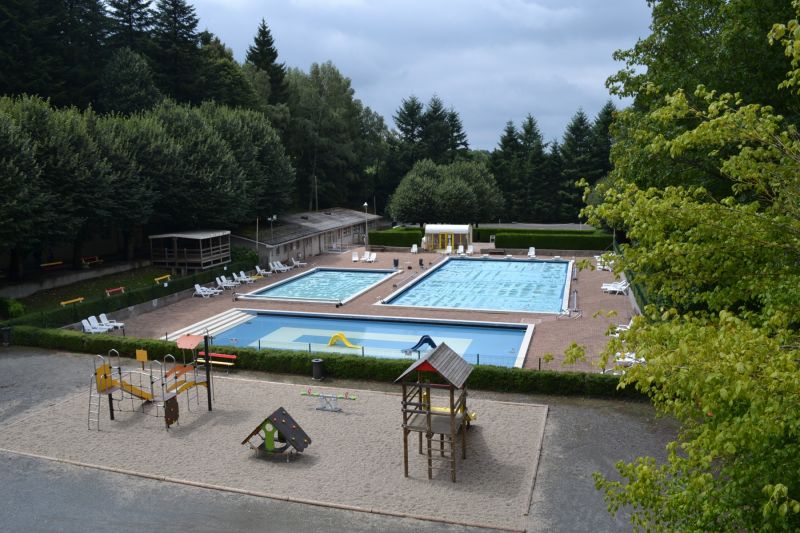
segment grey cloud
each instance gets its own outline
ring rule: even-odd
[[[236,0],[194,0],[202,26],[217,34],[242,60],[262,16],[271,28],[281,59],[289,65],[307,70],[311,63],[331,60],[352,82],[358,98],[379,113],[392,125],[391,117],[404,97],[414,94],[426,101],[435,93],[460,113],[472,147],[494,149],[507,119],[520,122],[529,112],[536,117],[546,138],[560,138],[569,119],[580,106],[590,115],[594,115],[609,97],[604,85],[605,79],[621,67],[610,58],[615,49],[629,47],[648,33],[649,13],[645,0],[621,0],[612,2],[597,0],[484,0],[381,0],[308,0],[276,1]]]

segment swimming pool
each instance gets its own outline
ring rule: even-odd
[[[463,321],[449,321],[388,317],[376,317],[356,315],[342,315],[233,309],[175,333],[168,338],[173,339],[187,333],[203,333],[207,327],[215,345],[285,349],[313,352],[332,352],[388,358],[416,359],[419,353],[429,349],[428,345],[409,351],[427,334],[437,345],[444,342],[471,363],[521,367],[533,333],[533,325]],[[337,337],[333,346],[329,345],[333,337]]]
[[[412,283],[388,296],[381,303],[387,305],[452,309],[463,309],[493,311],[515,311],[541,313],[564,313],[568,307],[570,274],[572,261],[562,260],[543,260],[463,258],[448,258]]]
[[[354,269],[317,267],[262,289],[238,296],[239,299],[307,301],[343,304],[369,290],[389,277],[399,272],[395,270],[381,269]]]

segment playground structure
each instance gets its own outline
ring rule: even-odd
[[[333,412],[341,412],[342,408],[338,404],[338,400],[358,400],[357,396],[351,395],[347,392],[340,394],[333,393],[331,394],[318,392],[314,392],[310,387],[306,391],[301,392],[301,396],[305,396],[317,398],[319,402],[317,409],[318,410]]]
[[[402,384],[402,396],[404,475],[408,478],[408,436],[415,431],[419,436],[418,451],[419,455],[426,455],[428,479],[432,479],[433,469],[449,469],[452,482],[456,482],[456,440],[461,436],[461,457],[466,460],[466,431],[476,415],[468,411],[466,382],[473,369],[472,365],[463,360],[460,355],[443,343],[416,361],[394,381]],[[448,406],[436,407],[431,404],[431,388],[449,392]],[[431,383],[431,374],[438,374],[445,384]],[[427,443],[426,451],[423,453],[423,434]],[[443,462],[442,466],[435,466],[433,462]],[[433,443],[438,442],[438,447],[434,448]],[[411,377],[416,371],[416,379]],[[433,454],[438,451],[438,457]],[[455,391],[459,391],[458,398]]]
[[[291,447],[293,448],[287,456],[287,463],[293,453],[302,453],[311,443],[311,439],[284,408],[280,407],[260,423],[240,444],[248,445],[257,455],[261,453],[274,454],[280,454]],[[258,437],[262,439],[260,443],[254,443],[253,439]]]
[[[111,421],[115,420],[115,412],[138,412],[164,418],[166,429],[178,421],[179,417],[178,396],[185,393],[187,410],[192,411],[193,402],[198,409],[200,404],[199,387],[206,387],[209,411],[211,410],[211,370],[210,365],[199,368],[196,360],[179,364],[171,354],[165,355],[162,361],[152,360],[146,367],[147,355],[143,350],[137,350],[137,359],[141,364],[141,370],[123,368],[118,350],[110,349],[107,356],[97,355],[94,361],[94,371],[90,384],[88,419],[88,429],[95,427],[100,430],[101,399],[104,395],[108,398],[109,416]]]
[[[339,332],[332,335],[328,343],[328,346],[335,346],[337,342],[341,342],[345,346],[349,348],[360,348],[360,346],[352,344],[346,337],[343,332]]]

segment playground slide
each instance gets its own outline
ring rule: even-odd
[[[449,407],[431,407],[431,411],[434,412],[447,414],[451,413]],[[474,412],[469,412],[468,411],[467,416],[470,421],[473,421],[477,419],[477,414]]]
[[[423,346],[427,344],[433,349],[437,347],[436,343],[433,340],[429,335],[423,335],[417,343],[412,347],[404,351],[412,352],[413,351],[417,351]]]
[[[121,388],[132,395],[140,399],[151,401],[153,400],[153,396],[151,393],[124,381],[121,381]]]
[[[336,341],[341,341],[346,347],[351,348],[359,348],[360,346],[355,345],[350,342],[342,332],[339,332],[333,335],[332,335],[329,341],[328,346],[333,346],[338,342]]]

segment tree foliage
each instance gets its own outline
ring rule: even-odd
[[[663,96],[646,88],[649,110],[624,112],[620,126],[615,129],[614,168],[608,186],[603,188],[603,202],[585,209],[591,223],[606,225],[625,232],[631,244],[623,245],[617,268],[635,273],[651,303],[632,328],[608,345],[606,357],[625,350],[645,359],[647,364],[629,368],[621,383],[649,394],[658,412],[675,418],[682,424],[677,440],[670,444],[665,465],[646,457],[617,465],[622,482],[595,475],[612,512],[628,507],[634,529],[653,531],[796,531],[800,526],[800,428],[796,415],[800,390],[800,320],[800,203],[800,134],[790,118],[739,93],[716,92],[701,85],[690,93],[680,88]],[[780,41],[794,62],[800,55],[795,20],[773,28],[771,39]],[[752,12],[727,11],[747,4],[733,1],[727,6],[723,29],[751,22]],[[765,60],[762,72],[751,72],[754,80],[771,78],[769,61]],[[738,59],[709,72],[709,78],[729,66],[736,71]],[[703,177],[714,176],[714,189],[703,186]],[[647,183],[646,173],[654,172],[660,177]],[[793,69],[785,85],[798,73]]]
[[[480,163],[462,161],[445,165],[438,165],[428,159],[417,163],[403,179],[390,199],[387,210],[394,220],[406,222],[422,223],[429,222],[472,223],[496,218],[503,207],[503,198],[492,175],[486,166]]]

